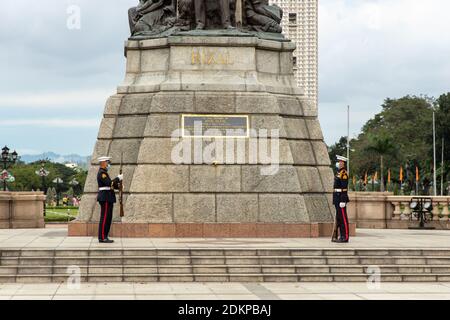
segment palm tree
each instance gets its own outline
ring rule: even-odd
[[[369,144],[366,148],[367,151],[376,153],[380,156],[381,182],[380,191],[383,192],[385,191],[384,184],[384,157],[388,155],[392,155],[396,151],[396,147],[391,137],[387,135],[370,135],[369,138]]]

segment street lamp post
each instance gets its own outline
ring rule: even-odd
[[[349,179],[351,175],[350,168],[350,107],[348,104],[347,109],[347,146],[346,144],[347,150],[347,168],[349,177]]]
[[[79,184],[79,183],[75,178],[73,179],[68,183],[72,186],[74,193],[75,196],[75,189]]]
[[[436,162],[436,129],[435,112],[433,112],[433,195],[436,196],[437,196],[437,180],[436,169],[437,171]]]
[[[444,147],[445,141],[443,137],[442,139],[442,143],[441,160],[441,190],[440,195],[443,196],[444,194],[444,175],[445,171],[444,160]]]
[[[45,196],[47,193],[45,181],[45,178],[48,176],[50,172],[45,169],[46,160],[41,160],[41,169],[35,172],[38,176],[40,176],[42,180],[42,190],[44,193]],[[44,209],[44,216],[46,216],[46,202],[44,199],[44,205],[43,203]]]
[[[1,158],[3,165],[2,179],[3,181],[3,191],[6,191],[7,187],[6,182],[7,184],[8,174],[7,169],[9,164],[15,164],[18,158],[18,155],[16,151],[15,151],[11,153],[9,151],[11,150],[6,146],[2,149]]]
[[[45,194],[47,193],[46,190],[45,178],[49,175],[50,172],[45,169],[46,160],[41,160],[41,167],[38,171],[34,172],[39,176],[41,177],[42,183],[42,190],[44,193]]]
[[[54,183],[56,184],[56,189],[57,195],[56,193],[57,202],[57,206],[59,206],[60,194],[60,189],[59,185],[63,183],[63,180],[60,178],[58,177],[54,179],[53,182]]]

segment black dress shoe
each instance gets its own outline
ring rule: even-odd
[[[348,243],[349,241],[350,240],[340,239],[335,242],[340,243]]]
[[[334,238],[331,240],[333,243],[337,243],[338,241],[338,239]]]
[[[108,239],[100,240],[99,238],[99,242],[102,243],[113,243],[114,241],[115,240],[111,240],[107,238]]]

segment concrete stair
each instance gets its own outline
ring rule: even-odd
[[[228,249],[110,249],[67,249],[45,250],[33,249],[13,250],[0,250],[0,282],[18,282],[29,283],[66,282],[73,271],[79,271],[81,281],[90,282],[251,282],[365,282],[379,270],[379,280],[386,282],[450,282],[450,249],[285,249],[250,250]]]

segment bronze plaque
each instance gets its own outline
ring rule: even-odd
[[[248,138],[249,134],[249,117],[246,115],[182,115],[182,121],[183,137],[213,138],[215,137],[238,138]]]

